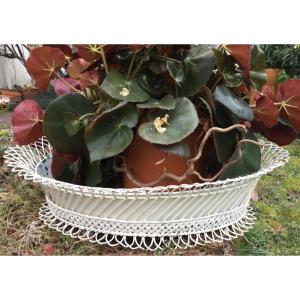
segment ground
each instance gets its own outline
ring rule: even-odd
[[[252,205],[256,212],[258,219],[254,228],[249,231],[245,236],[224,244],[216,244],[185,250],[178,250],[170,249],[152,253],[141,251],[133,251],[120,248],[113,248],[106,246],[101,246],[73,239],[46,227],[38,219],[38,210],[43,201],[43,193],[38,186],[24,181],[13,175],[2,165],[1,155],[8,142],[0,142],[0,255],[113,255],[249,255],[300,255],[300,141],[296,141],[291,145],[286,147],[291,156],[290,162],[284,166],[263,177],[260,181],[257,188],[258,198]],[[9,128],[11,114],[0,112],[0,136],[7,133],[3,128]]]

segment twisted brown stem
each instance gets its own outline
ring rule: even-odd
[[[237,144],[238,157],[234,160],[227,163],[223,165],[221,169],[213,177],[207,178],[203,177],[200,173],[195,170],[195,163],[202,157],[203,149],[208,139],[213,132],[218,132],[225,133],[235,129],[241,129],[246,132],[247,130],[245,126],[241,124],[236,124],[226,128],[213,127],[208,130],[204,136],[199,146],[198,151],[195,157],[194,157],[187,161],[188,167],[187,171],[182,175],[178,176],[171,173],[165,172],[157,179],[151,182],[144,183],[137,180],[131,172],[127,167],[126,163],[125,158],[120,156],[123,161],[123,167],[118,167],[114,158],[114,167],[115,171],[120,172],[125,172],[128,178],[136,185],[140,187],[147,187],[156,185],[165,179],[171,179],[179,183],[185,180],[188,180],[190,175],[195,175],[203,182],[212,182],[216,180],[220,176],[224,170],[230,166],[238,161],[241,157],[241,145],[244,143],[251,143],[260,146],[260,143],[252,140],[246,139],[240,140]]]

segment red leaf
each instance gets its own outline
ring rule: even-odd
[[[300,80],[287,80],[278,86],[276,96],[276,100],[280,101],[281,105],[279,109],[280,116],[290,122],[297,132],[300,132]]]
[[[233,44],[231,45],[226,45],[226,47],[230,52],[231,54],[235,59],[239,65],[243,68],[245,72],[245,76],[249,76],[248,75],[250,71],[250,60],[251,52],[250,45],[244,44]]]
[[[78,58],[70,63],[67,69],[69,76],[75,79],[79,79],[80,75],[90,64],[90,63],[86,61],[86,60],[82,58]]]
[[[13,110],[12,118],[13,132],[15,140],[21,145],[26,145],[34,142],[38,139],[43,136],[43,127],[44,111],[36,101],[32,100],[24,100]]]
[[[98,85],[100,78],[100,76],[98,72],[96,71],[91,71],[83,73],[80,76],[80,83],[81,89],[84,89],[89,86]]]
[[[128,47],[132,50],[136,52],[137,51],[139,51],[143,49],[144,48],[146,48],[146,45],[138,44],[134,44],[132,45],[128,45]]]
[[[95,60],[101,58],[101,48],[104,46],[95,44],[94,45],[90,44],[85,44],[87,45],[75,45],[76,49],[77,47],[77,52],[80,57],[85,59],[85,60],[90,62]]]
[[[77,172],[77,174],[75,175],[73,183],[76,184],[80,185],[82,183],[82,179],[80,173],[81,172]]]
[[[265,95],[274,102],[276,102],[275,95],[270,87],[271,86],[265,85],[264,85],[261,90],[261,93]]]
[[[51,172],[54,177],[57,177],[61,175],[66,165],[71,165],[79,158],[80,154],[66,153],[64,153],[56,149],[53,149],[52,156]]]
[[[102,46],[106,57],[107,59],[111,53],[115,50],[124,48],[124,46],[120,45],[104,45],[106,46],[94,44],[96,45],[88,44],[84,44],[86,45],[74,45],[77,49],[77,53],[79,57],[83,58],[87,61],[92,62],[99,59],[101,62],[102,60],[101,52],[101,48]]]
[[[263,123],[265,127],[270,128],[276,125],[278,121],[278,117],[279,113],[278,109],[274,104],[274,103],[271,99],[266,96],[261,96],[256,102],[256,106],[254,110],[254,112],[255,120]]]
[[[54,79],[53,81],[52,79],[52,84],[55,90],[55,92],[58,96],[61,95],[72,92],[73,90],[70,86],[66,84],[63,80],[59,79]],[[71,85],[76,88],[80,87],[79,86],[79,81],[76,80],[71,78],[64,78],[64,80],[68,82]]]
[[[79,158],[80,154],[66,153],[62,153],[62,157],[63,159],[66,163],[66,164],[70,165],[72,164]]]
[[[68,45],[60,44],[44,44],[46,45],[42,45],[45,46],[55,48],[57,48],[61,50],[64,54],[65,55],[65,59],[69,62],[73,57],[73,53],[72,49]]]
[[[233,88],[234,92],[238,97],[242,97],[244,95],[248,95],[249,93],[249,91],[245,83],[241,83],[241,85],[237,87]]]
[[[63,171],[65,166],[65,162],[62,156],[62,153],[56,149],[53,149],[52,153],[52,157],[51,170],[53,177],[55,178],[61,175]]]
[[[55,78],[56,74],[55,74],[60,68],[64,66],[66,62],[64,53],[60,49],[56,48],[49,47],[43,46],[44,47],[39,47],[32,50],[26,64],[26,67],[29,73],[31,74],[35,81],[36,87],[42,90],[46,91],[49,83],[51,79]]]
[[[171,56],[173,51],[173,46],[171,45],[156,45],[156,47],[155,47],[159,54],[165,56]]]
[[[259,122],[256,122],[252,124],[255,126],[255,130],[259,132],[264,135],[267,139],[276,143],[280,146],[284,146],[290,144],[296,137],[297,136],[295,132],[289,127],[279,122],[278,123],[278,124],[271,128],[266,128],[263,124]]]

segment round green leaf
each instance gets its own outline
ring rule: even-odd
[[[100,183],[102,183],[101,182],[103,178],[100,166],[100,162],[98,161],[94,161],[94,162],[89,164],[87,168],[86,174],[85,185],[93,187]]]
[[[149,108],[157,108],[169,110],[175,109],[175,99],[172,95],[168,95],[159,100],[151,98],[145,102],[137,104],[137,107],[140,108],[144,109]]]
[[[243,81],[243,77],[240,71],[236,69],[235,65],[235,61],[233,57],[231,55],[227,54],[226,50],[223,48],[221,49],[213,49],[217,62],[217,66],[224,79],[227,86],[230,87],[237,87],[241,85]]]
[[[76,134],[70,136],[66,128],[65,121],[66,113],[73,116],[72,118],[79,118],[83,115],[94,111],[94,106],[88,99],[83,96],[79,94],[69,93],[56,98],[48,107],[45,113],[44,124],[44,131],[47,138],[53,147],[63,152],[73,152],[78,153],[85,149],[84,134],[83,128],[79,129]],[[74,133],[73,128],[71,131]]]
[[[163,93],[162,86],[162,82],[161,77],[156,74],[150,70],[149,69],[145,69],[138,74],[137,79],[138,82],[141,87],[148,93],[152,96],[154,97],[158,97]]]
[[[267,76],[265,72],[266,63],[265,60],[265,55],[262,49],[257,45],[253,45],[251,49],[250,73],[250,78],[253,85],[256,90],[260,90],[263,85],[265,84],[267,80]]]
[[[143,102],[150,98],[150,96],[138,83],[136,79],[127,80],[125,76],[121,73],[115,70],[113,70],[108,74],[101,85],[101,89],[106,93],[113,98],[117,100],[122,100],[130,102]]]
[[[156,112],[150,116],[152,122],[145,123],[140,126],[138,130],[139,135],[145,140],[152,143],[159,144],[167,145],[179,142],[181,141],[195,130],[198,125],[199,121],[197,112],[193,103],[189,99],[185,98],[176,98],[175,100],[176,106],[174,110],[166,111],[160,110]],[[155,118],[159,117],[163,117],[167,114],[169,115],[168,119],[168,123],[163,126],[167,129],[162,133],[158,132],[158,131],[154,125]]]
[[[85,137],[87,145],[90,155],[91,162],[114,156],[124,151],[128,146],[131,142],[133,137],[132,128],[137,124],[138,118],[138,112],[134,104],[128,103],[128,104],[117,109],[108,114],[104,115],[94,126],[86,129]]]
[[[80,121],[78,117],[72,113],[68,112],[65,112],[64,117],[64,125],[65,129],[69,136],[73,136],[79,131],[81,126]]]
[[[171,77],[173,78],[177,85],[181,86],[181,84],[183,81],[185,77],[185,76],[182,65],[183,64],[179,63],[169,60],[166,65],[167,65],[167,70],[168,70]]]
[[[182,80],[180,92],[180,96],[189,96],[193,95],[199,91],[208,80],[214,68],[215,62],[216,61],[212,49],[212,45],[194,45],[188,52],[183,65],[184,75],[179,75]]]
[[[157,145],[158,149],[162,151],[163,152],[173,154],[189,159],[191,155],[191,151],[189,145],[185,142],[180,142],[178,143],[177,143],[169,145]]]
[[[217,101],[223,105],[227,108],[234,114],[238,117],[243,120],[247,120],[252,121],[254,117],[252,110],[249,108],[248,104],[241,100],[232,93],[227,87],[223,85],[220,85],[216,87],[216,88],[213,95],[216,101]]]
[[[241,147],[241,155],[239,160],[226,168],[224,170],[219,179],[224,180],[230,178],[235,178],[252,174],[260,170],[261,164],[261,151],[260,146],[250,143],[244,143]],[[252,132],[248,131],[245,136],[245,139],[250,139],[257,142],[257,140],[255,136]],[[236,150],[233,154],[229,161],[230,162],[238,158],[238,151]]]

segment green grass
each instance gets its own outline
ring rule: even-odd
[[[300,142],[296,141],[291,145],[286,147],[292,156],[290,162],[284,166],[263,177],[260,181],[257,189],[259,196],[259,200],[253,203],[258,219],[254,228],[249,231],[245,236],[236,240],[222,244],[209,245],[204,247],[199,246],[188,250],[179,250],[169,249],[152,253],[127,250],[120,247],[114,248],[92,244],[67,237],[45,226],[38,219],[38,210],[43,202],[44,195],[39,186],[26,182],[11,174],[1,164],[1,152],[0,156],[0,255],[43,255],[43,245],[50,243],[54,249],[54,255],[300,255]],[[0,148],[5,148],[5,143],[0,143]]]
[[[238,248],[236,249],[235,254],[240,255],[300,255],[300,142],[296,140],[293,144],[286,147],[290,153],[291,157],[290,162],[283,167],[277,169],[262,178],[259,183],[257,189],[260,201],[254,202],[254,207],[257,213],[258,219],[254,228],[247,233],[240,243]]]

